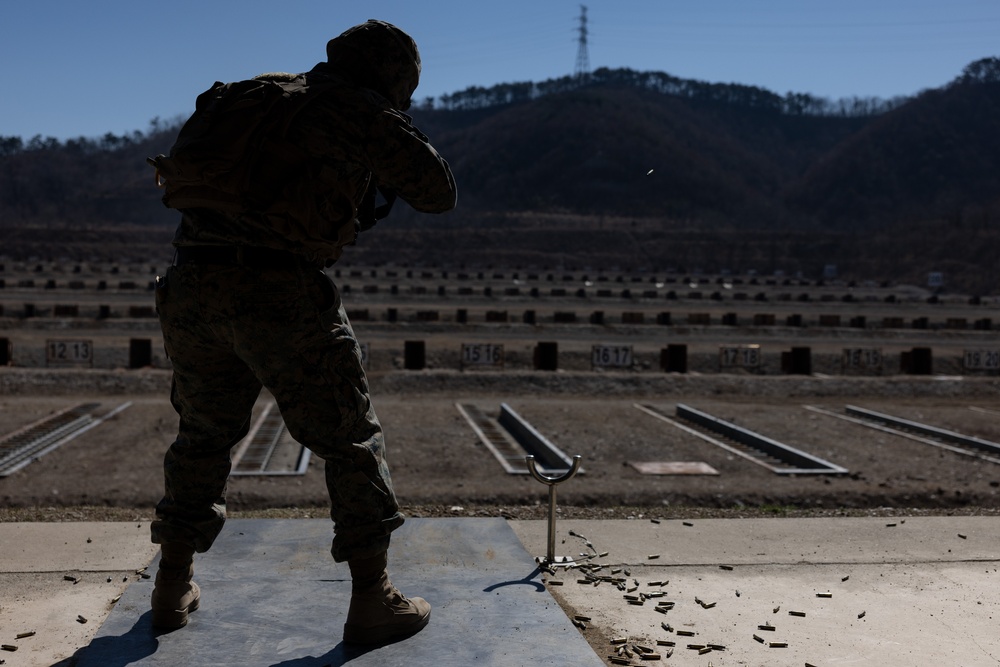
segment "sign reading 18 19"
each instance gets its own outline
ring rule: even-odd
[[[78,365],[93,366],[93,346],[91,340],[46,340],[46,362],[48,366],[59,365]]]

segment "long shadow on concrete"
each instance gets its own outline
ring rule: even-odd
[[[411,519],[394,534],[389,559],[393,582],[406,594],[425,597],[434,607],[428,628],[404,641],[369,649],[343,645],[341,638],[351,590],[347,564],[334,564],[328,552],[333,525],[327,520],[231,520],[211,551],[196,558],[196,579],[203,589],[201,606],[184,629],[157,634],[150,626],[149,599],[151,580],[131,584],[90,645],[77,652],[78,667],[123,667],[127,665],[255,666],[292,667],[427,665],[546,665],[603,666],[599,659],[542,585],[534,561],[503,519]]]

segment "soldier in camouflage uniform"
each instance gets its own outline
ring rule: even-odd
[[[238,214],[207,208],[185,209],[174,241],[178,258],[157,286],[156,299],[166,350],[174,368],[171,401],[179,416],[179,433],[164,458],[165,494],[157,506],[151,541],[161,545],[161,561],[152,601],[154,626],[182,627],[199,604],[199,589],[192,579],[194,553],[208,550],[223,527],[231,448],[248,434],[253,406],[263,386],[274,395],[290,434],[324,461],[334,527],[332,558],[349,564],[354,584],[344,637],[347,642],[376,643],[417,632],[429,621],[430,606],[420,598],[406,598],[389,582],[385,561],[391,532],[403,523],[386,463],[383,433],[371,402],[359,347],[335,285],[323,271],[356,238],[359,209],[376,181],[418,210],[435,213],[451,210],[456,202],[456,186],[449,166],[403,113],[419,79],[420,63],[416,45],[406,33],[385,22],[370,21],[347,31],[327,44],[327,60],[301,76],[335,84],[296,115],[286,137],[315,159],[326,191],[319,206],[327,220],[296,216],[293,205],[285,217],[251,211]]]

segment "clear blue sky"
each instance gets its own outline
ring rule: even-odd
[[[195,96],[215,80],[235,80],[266,71],[304,71],[325,57],[325,42],[348,27],[372,17],[390,21],[411,33],[421,47],[425,72],[416,99],[504,82],[537,81],[573,73],[576,63],[581,3],[558,0],[147,0],[0,0],[0,85],[0,136],[89,137],[147,129],[154,116],[168,121],[191,113]],[[792,91],[834,99],[853,96],[891,98],[945,85],[973,60],[1000,55],[1000,0],[588,0],[588,52],[591,69],[603,66],[663,71],[682,78],[760,86],[781,94]]]

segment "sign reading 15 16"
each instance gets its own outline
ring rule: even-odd
[[[504,364],[504,346],[500,344],[476,343],[463,343],[461,353],[461,362],[463,366],[491,366],[502,367]]]
[[[93,346],[91,340],[47,340],[46,345],[46,361],[48,365],[93,365]]]

